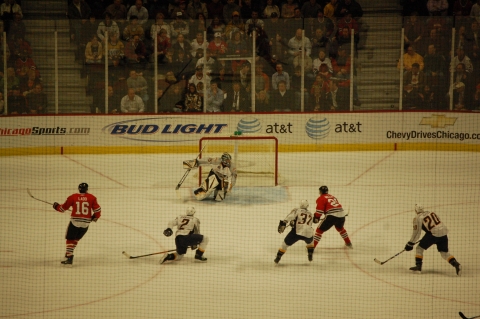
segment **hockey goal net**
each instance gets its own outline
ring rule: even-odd
[[[200,158],[204,159],[220,157],[225,152],[229,153],[232,157],[232,161],[236,166],[238,178],[235,186],[274,186],[278,185],[278,141],[276,137],[270,136],[230,136],[226,137],[204,137],[199,140],[199,151],[203,150]],[[207,176],[210,170],[209,166],[199,167],[199,186]]]

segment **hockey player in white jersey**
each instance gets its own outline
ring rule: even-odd
[[[423,260],[423,252],[433,245],[436,245],[438,251],[444,259],[452,265],[456,270],[457,275],[461,276],[461,266],[455,258],[454,256],[449,253],[448,242],[448,229],[435,212],[425,211],[422,205],[416,205],[415,208],[416,216],[413,221],[413,233],[409,241],[405,247],[405,251],[411,251],[416,242],[420,236],[423,229],[425,231],[425,235],[420,241],[416,249],[416,257],[415,255],[416,266],[410,268],[410,270],[417,273],[421,273]]]
[[[220,158],[214,158],[200,159],[185,161],[183,163],[185,169],[192,169],[200,166],[211,165],[211,170],[205,181],[203,182],[201,186],[194,191],[195,198],[198,200],[202,200],[209,197],[213,192],[213,197],[215,201],[223,201],[227,194],[230,193],[236,182],[237,177],[237,173],[235,165],[232,161],[230,154],[224,152]]]
[[[179,216],[168,224],[168,228],[164,230],[163,234],[168,237],[173,234],[172,228],[177,226],[177,230],[175,236],[176,252],[163,255],[160,261],[160,265],[166,262],[177,261],[181,260],[186,253],[188,248],[191,247],[193,251],[196,249],[195,260],[203,262],[208,261],[203,255],[209,240],[207,236],[200,234],[200,222],[198,218],[194,217],[195,212],[196,212],[194,207],[188,207],[185,214]]]
[[[288,214],[284,220],[280,220],[278,228],[278,233],[282,234],[289,223],[292,227],[290,232],[287,235],[278,251],[274,262],[278,264],[280,260],[285,253],[288,247],[301,240],[308,244],[306,245],[308,256],[308,260],[312,261],[314,249],[313,240],[313,230],[312,226],[313,218],[313,214],[308,209],[309,204],[307,200],[301,200],[299,208],[295,208]]]

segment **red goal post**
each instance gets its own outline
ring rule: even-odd
[[[257,136],[233,135],[227,136],[204,137],[199,140],[199,151],[203,150],[199,158],[220,157],[224,152],[228,152],[232,156],[232,160],[236,166],[238,175],[236,186],[278,186],[278,139],[273,136]],[[199,167],[199,186],[203,181],[210,170],[209,167]]]

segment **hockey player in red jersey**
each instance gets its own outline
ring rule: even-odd
[[[317,226],[314,237],[314,247],[316,247],[321,238],[323,233],[329,230],[333,225],[344,240],[347,247],[352,249],[353,247],[347,232],[344,226],[346,214],[341,205],[335,196],[328,194],[328,186],[321,186],[319,189],[320,195],[316,201],[317,205],[315,214],[314,215],[314,223],[318,223],[321,219],[322,215],[325,214],[326,216],[318,226]]]
[[[88,189],[88,184],[82,182],[78,187],[79,193],[73,194],[68,197],[64,204],[60,204],[56,202],[53,204],[53,208],[57,211],[62,213],[68,210],[72,207],[71,219],[66,232],[66,250],[65,259],[60,263],[71,266],[73,263],[73,253],[79,241],[85,234],[88,230],[89,225],[91,221],[96,222],[101,215],[101,208],[98,203],[97,199],[94,195],[87,193]]]

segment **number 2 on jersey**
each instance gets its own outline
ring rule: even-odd
[[[429,231],[439,224],[441,223],[441,222],[438,217],[434,212],[431,212],[430,214],[425,217],[424,216],[423,222],[425,226]]]

